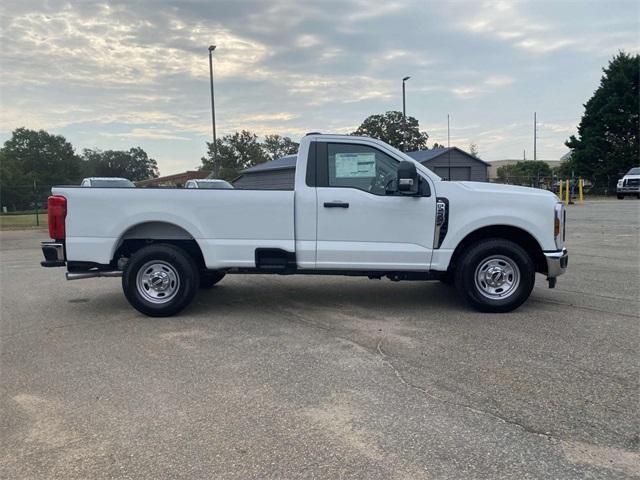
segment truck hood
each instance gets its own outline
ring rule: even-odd
[[[627,180],[636,179],[640,179],[640,175],[626,175],[620,180]]]
[[[534,196],[548,198],[552,197],[557,199],[557,196],[551,192],[546,190],[528,187],[493,183],[483,182],[457,181],[452,182],[444,182],[447,183],[458,185],[466,190],[481,193],[506,194],[513,194]]]

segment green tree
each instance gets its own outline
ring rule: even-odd
[[[59,135],[53,135],[43,130],[36,131],[23,128],[18,128],[12,132],[11,138],[5,142],[0,152],[0,203],[4,206],[14,209],[30,208],[34,200],[42,201],[52,185],[61,184],[78,184],[82,174],[81,161],[75,153],[71,144],[63,137]]]
[[[85,176],[122,177],[135,181],[159,177],[159,172],[156,160],[149,157],[145,151],[139,147],[135,147],[125,151],[107,150],[107,151],[84,149],[82,156],[84,163]]]
[[[207,156],[201,158],[202,164],[200,168],[204,170],[211,170],[211,177],[232,180],[239,175],[240,171],[253,165],[265,162],[268,159],[262,147],[258,141],[257,135],[249,131],[243,130],[217,140],[217,155],[214,161],[213,142],[207,142],[208,147]]]
[[[640,75],[640,55],[630,55],[620,51],[603,70],[604,74],[596,91],[584,106],[585,110],[578,128],[578,136],[571,136],[565,144],[573,150],[568,166],[575,175],[594,179],[597,185],[610,191],[614,190],[618,175],[639,164],[640,160]]]
[[[363,121],[363,122],[352,135],[362,135],[379,139],[403,151],[411,151],[423,149],[427,149],[428,133],[420,131],[418,121],[414,117],[406,116],[406,123],[402,112],[396,111],[389,111],[384,114],[371,115]]]
[[[545,161],[521,161],[514,164],[499,167],[497,171],[497,176],[500,181],[504,183],[529,186],[538,186],[540,182],[551,179],[553,173],[551,168]]]
[[[266,135],[262,147],[268,160],[274,160],[290,154],[296,154],[300,145],[288,137],[282,137],[279,135],[275,134],[273,135]]]

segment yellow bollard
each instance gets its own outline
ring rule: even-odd
[[[559,197],[562,202],[563,200],[563,180],[559,180]]]
[[[579,203],[581,203],[581,205],[584,201],[583,190],[583,179],[580,178],[578,181],[579,195]]]
[[[568,180],[566,180],[565,189],[565,204],[568,205],[569,205],[570,201],[570,181]]]

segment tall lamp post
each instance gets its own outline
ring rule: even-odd
[[[410,76],[407,76],[402,79],[402,96],[403,118],[403,151],[406,151],[406,101],[405,86],[405,82],[411,78]]]
[[[209,55],[210,79],[211,105],[212,124],[213,142],[213,158],[214,166],[217,159],[217,153],[216,130],[215,117],[214,94],[213,71],[213,59],[212,54],[216,48],[215,44],[208,47]]]
[[[405,86],[405,82],[411,78],[410,76],[407,76],[402,79],[402,91],[403,111],[403,117],[406,122],[406,105]]]

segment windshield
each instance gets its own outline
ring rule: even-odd
[[[198,182],[198,188],[203,189],[233,189],[234,187],[226,181],[220,180],[221,181],[211,182]]]
[[[640,167],[634,167],[636,168],[631,168],[627,173],[626,175],[640,175]]]
[[[95,179],[91,181],[91,187],[110,188],[128,188],[136,186],[130,181],[125,179],[115,180]]]

